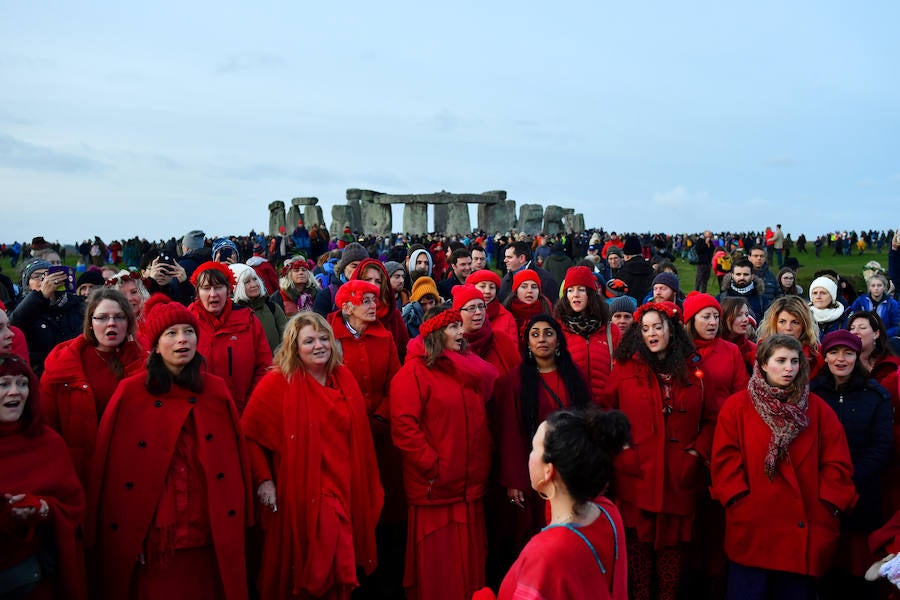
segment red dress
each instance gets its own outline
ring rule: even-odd
[[[98,590],[104,598],[162,598],[172,600],[203,597],[242,600],[247,597],[245,561],[245,529],[252,520],[252,503],[249,461],[238,416],[224,380],[212,375],[204,375],[204,390],[198,394],[174,384],[170,392],[155,397],[145,389],[145,372],[122,380],[101,421],[91,473],[88,539],[96,545]]]
[[[393,441],[403,454],[404,485],[409,505],[409,518],[404,585],[411,600],[467,600],[485,583],[486,539],[483,500],[490,469],[490,437],[485,406],[491,394],[497,375],[496,369],[474,354],[445,351],[430,368],[426,365],[424,344],[420,336],[409,343],[407,362],[395,376],[391,386],[391,421]]]
[[[357,584],[356,567],[370,574],[377,564],[374,534],[383,499],[364,399],[349,369],[339,365],[324,387],[301,371],[288,380],[277,370],[268,374],[254,392],[242,418],[250,447],[255,487],[267,479],[276,482],[278,511],[274,513],[262,507],[265,536],[258,589],[263,600],[291,598],[348,598]]]
[[[40,383],[41,396],[45,422],[62,436],[65,441],[82,484],[86,487],[100,419],[118,383],[112,371],[107,368],[89,370],[85,364],[84,354],[94,352],[95,348],[82,334],[75,338],[57,345],[50,353],[45,361],[45,370]],[[124,364],[126,377],[141,371],[147,355],[134,341],[128,341],[118,350],[120,361]],[[100,386],[108,393],[103,393],[90,381],[104,380]]]
[[[615,504],[601,496],[596,501],[602,512],[595,521],[588,525],[574,528],[578,533],[564,526],[548,527],[531,539],[505,577],[498,593],[498,600],[551,600],[572,599],[627,600],[627,558],[623,523]]]

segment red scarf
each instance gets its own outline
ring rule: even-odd
[[[493,338],[493,333],[490,321],[487,318],[480,329],[472,333],[467,333],[463,335],[468,343],[469,349],[480,357],[485,359],[492,346]]]
[[[694,346],[697,352],[700,356],[705,358],[709,352],[711,348],[716,342],[718,338],[714,338],[710,340],[703,339],[703,338],[698,337],[693,339]]]
[[[206,310],[203,306],[199,299],[194,301],[198,309],[195,314],[197,314],[203,321],[207,323],[216,331],[226,324],[232,311],[233,305],[232,299],[228,298],[222,312],[217,316]]]
[[[509,308],[518,326],[520,340],[524,337],[524,329],[530,319],[539,314],[544,313],[550,314],[552,309],[546,305],[550,303],[541,295],[536,302],[528,304],[521,301],[516,297],[512,298]]]

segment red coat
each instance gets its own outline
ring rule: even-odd
[[[515,337],[509,337],[505,332],[497,332],[490,321],[486,320],[481,329],[471,334],[465,334],[470,350],[491,364],[497,369],[499,377],[502,377],[519,366],[522,360],[517,341]]]
[[[716,338],[707,344],[704,340],[696,340],[697,353],[702,358],[696,366],[700,373],[705,393],[715,405],[716,411],[720,409],[725,400],[733,394],[746,389],[749,379],[744,360],[739,349],[736,345],[721,338]]]
[[[685,516],[694,514],[698,495],[705,479],[703,460],[686,451],[692,449],[705,458],[709,457],[714,429],[715,409],[689,365],[685,367],[688,371],[688,382],[685,386],[673,380],[672,413],[664,417],[662,393],[656,377],[647,364],[635,356],[630,360],[616,364],[609,386],[602,399],[603,405],[623,411],[632,425],[632,446],[624,451],[615,459],[615,485],[619,498],[645,511]]]
[[[596,501],[605,514],[601,514],[592,524],[577,529],[590,543],[596,553],[575,533],[564,527],[550,527],[535,535],[522,551],[502,582],[498,596],[499,600],[546,600],[571,599],[627,600],[627,560],[624,527],[618,510],[611,501],[602,497]],[[598,561],[604,566],[602,571]]]
[[[68,448],[80,480],[86,487],[99,424],[97,400],[88,380],[82,360],[82,352],[89,343],[82,334],[75,338],[57,345],[45,359],[45,370],[40,383],[42,406],[45,422],[62,436]],[[133,375],[141,370],[147,355],[135,342],[126,342],[123,346],[120,357],[125,367],[125,376]]]
[[[97,582],[104,598],[127,598],[139,557],[146,552],[146,543],[182,429],[192,415],[196,436],[197,455],[208,496],[200,505],[205,508],[225,597],[230,600],[247,598],[244,528],[252,521],[252,494],[248,456],[237,414],[225,381],[213,375],[204,375],[205,389],[199,395],[177,386],[162,396],[153,396],[145,388],[145,372],[121,381],[101,421],[91,475],[88,539],[97,545],[98,570]]]
[[[492,392],[497,373],[494,367],[474,354],[445,351],[430,369],[425,363],[424,341],[419,335],[409,343],[407,361],[391,382],[391,424],[393,441],[403,454],[404,485],[409,503],[413,505],[439,505],[480,499],[484,496],[490,468],[491,442],[485,406]]]
[[[209,314],[197,300],[188,307],[198,318],[199,326],[198,351],[205,360],[207,370],[225,380],[239,412],[242,411],[254,387],[265,374],[272,363],[272,354],[263,327],[251,309],[234,304],[230,299],[224,313],[224,323],[213,325]]]
[[[282,599],[301,592],[317,598],[338,590],[346,591],[356,586],[356,566],[370,574],[377,564],[375,529],[382,506],[382,491],[363,397],[349,368],[340,365],[330,377],[329,385],[323,386],[302,372],[295,373],[289,382],[279,371],[270,372],[255,390],[242,418],[251,451],[255,484],[273,479],[276,487],[277,514],[263,509],[265,540],[259,582],[260,596],[266,600]],[[352,536],[349,549],[342,541]]]
[[[493,329],[496,332],[504,333],[511,338],[518,342],[519,336],[518,327],[512,313],[501,304],[499,300],[496,299],[487,305],[487,313]]]
[[[26,338],[24,332],[16,326],[9,325],[10,330],[12,331],[14,335],[10,352],[20,357],[30,366],[30,357]]]
[[[787,456],[778,461],[774,480],[770,481],[764,472],[764,462],[772,432],[754,408],[747,390],[731,396],[720,411],[715,435],[711,468],[713,497],[724,505],[735,500],[726,510],[725,550],[729,559],[742,565],[814,576],[822,576],[830,566],[840,533],[840,520],[825,503],[844,511],[853,506],[857,496],[851,479],[852,464],[843,427],[830,407],[818,396],[809,393],[808,426],[792,443]]]
[[[579,368],[591,394],[593,403],[598,402],[607,386],[612,368],[611,363],[611,354],[618,345],[621,338],[621,332],[618,327],[601,326],[598,330],[586,338],[569,330],[564,323],[560,323],[566,340],[568,350],[575,365]],[[610,338],[612,342],[612,348],[608,347]]]

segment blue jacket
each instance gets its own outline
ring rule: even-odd
[[[858,296],[851,306],[851,312],[854,313],[862,311],[873,311],[877,313],[884,323],[888,336],[897,336],[900,332],[900,304],[894,299],[885,294],[881,302],[876,306],[869,295]]]

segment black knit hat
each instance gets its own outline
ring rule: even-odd
[[[343,274],[345,267],[352,262],[360,262],[370,257],[364,246],[356,242],[354,242],[349,244],[343,249],[341,257],[335,269],[337,275]]]
[[[622,250],[625,255],[637,255],[641,254],[641,244],[638,236],[630,235],[625,238],[624,244]]]

